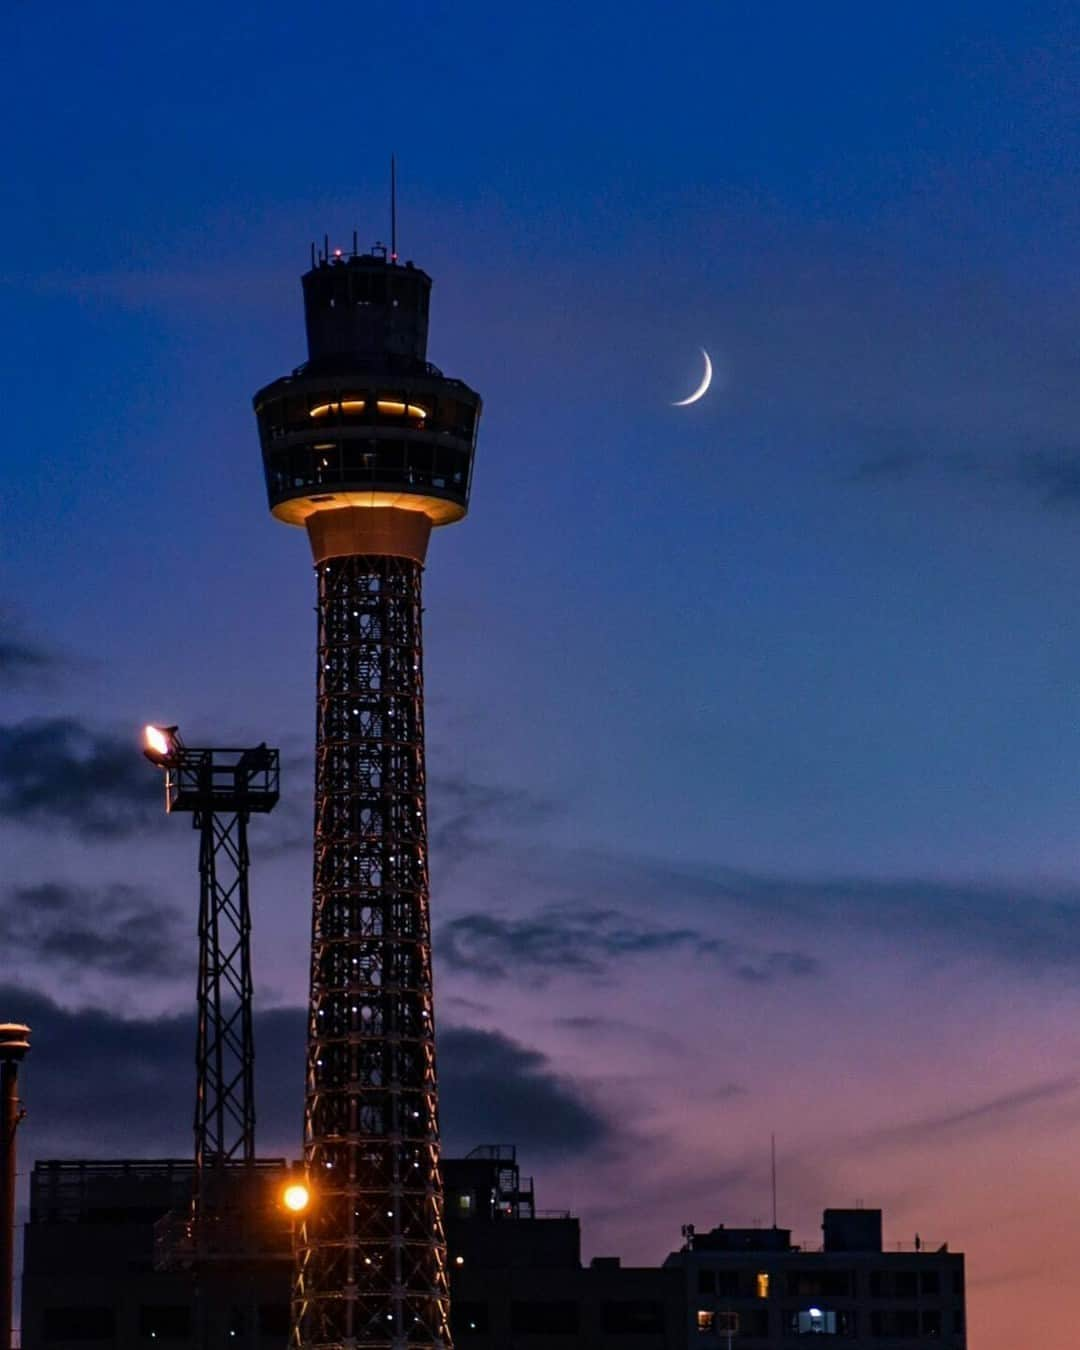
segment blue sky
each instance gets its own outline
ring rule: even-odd
[[[322,6],[34,7],[19,0],[5,9],[0,279],[6,315],[0,552],[1,785],[9,915],[36,894],[40,921],[6,972],[61,1038],[79,1035],[71,1011],[102,1009],[139,1024],[188,1009],[193,841],[119,765],[144,719],[179,720],[192,739],[276,738],[286,754],[287,803],[261,830],[258,972],[265,1007],[295,1008],[305,989],[314,596],[305,541],[268,518],[249,397],[304,358],[299,286],[310,239],[386,238],[388,154],[399,156],[399,248],[434,276],[431,359],[485,396],[471,516],[433,541],[425,585],[436,922],[449,1081],[472,1084],[483,1044],[511,1082],[556,1094],[568,1135],[534,1141],[551,1204],[572,1202],[607,1245],[629,1250],[650,1213],[660,1227],[639,1256],[662,1257],[683,1222],[753,1219],[757,1142],[798,1099],[805,1126],[790,1194],[796,1227],[824,1204],[877,1195],[901,1224],[967,1246],[974,1282],[972,1325],[987,1350],[1016,1342],[1006,1291],[1025,1278],[1048,1311],[1042,1344],[1059,1346],[1065,1274],[1026,1275],[986,1230],[992,1212],[1041,1243],[1038,1203],[1076,1151],[1075,1015],[1080,628],[1074,578],[1080,517],[1077,283],[1080,21],[1066,4],[414,5],[370,15]],[[150,974],[75,939],[88,913],[125,948],[152,913],[166,954]],[[35,806],[11,751],[55,717],[68,720]],[[71,800],[72,765],[91,760],[131,828],[110,831]],[[1038,1140],[1014,1193],[989,1195],[979,1177],[1012,1162],[1019,1137]],[[718,1179],[714,1214],[688,1214],[704,1159]],[[719,373],[707,399],[673,410],[697,379],[704,345]],[[640,1184],[643,1158],[664,1155],[662,1195]],[[53,1128],[49,1148],[91,1149],[88,1138]],[[685,1083],[706,1064],[709,1090],[689,1101]]]

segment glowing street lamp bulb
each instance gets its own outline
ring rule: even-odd
[[[145,740],[148,749],[161,756],[168,756],[171,748],[169,739],[161,728],[153,725],[147,725],[144,732]]]
[[[287,1209],[295,1213],[301,1212],[307,1208],[310,1200],[310,1193],[307,1186],[300,1183],[292,1183],[285,1188],[282,1195],[283,1202]]]

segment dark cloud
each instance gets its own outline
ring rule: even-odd
[[[544,909],[531,918],[517,919],[485,913],[465,914],[442,925],[438,949],[441,959],[451,966],[489,979],[524,978],[540,981],[561,973],[595,976],[605,973],[619,959],[679,951],[715,962],[738,977],[753,982],[765,982],[781,976],[805,976],[819,969],[815,958],[799,952],[778,951],[755,952],[691,927],[666,928],[649,924],[615,909],[557,905]]]
[[[185,1155],[190,1151],[193,1104],[195,1014],[158,1018],[124,1019],[102,1010],[67,1011],[39,993],[9,986],[0,989],[2,1016],[30,1024],[32,1049],[23,1073],[23,1096],[29,1113],[19,1144],[31,1157],[72,1155],[111,1156]]]
[[[738,974],[748,980],[772,973],[813,973],[816,952],[885,937],[896,952],[916,954],[925,966],[986,961],[1033,978],[1055,975],[1071,978],[1080,971],[1080,886],[1016,882],[1012,885],[917,878],[886,881],[876,877],[828,877],[770,876],[717,866],[694,867],[590,852],[562,856],[548,882],[566,890],[586,885],[597,900],[628,901],[639,907],[662,895],[667,906],[691,920],[669,933],[697,935],[696,918],[707,918],[710,930],[725,932],[761,931],[766,922],[775,936],[783,935],[783,949],[738,964],[738,949],[716,939],[701,939],[707,956],[713,943],[719,959],[734,958]],[[467,962],[510,969],[510,956],[528,956],[538,938],[517,932],[517,922],[486,915],[468,916],[464,932],[455,936],[449,924],[440,932],[439,956],[463,956]],[[585,953],[567,956],[572,963],[588,959],[596,936],[584,931]],[[586,916],[561,903],[553,912],[580,918],[584,929]],[[509,939],[503,943],[502,928],[509,928]]]
[[[64,973],[71,971],[137,978],[185,974],[188,966],[177,914],[140,888],[115,883],[94,888],[55,882],[9,888],[0,905],[0,937],[13,964],[23,961],[45,964]],[[194,930],[188,947],[194,951]]]
[[[1018,476],[1021,482],[1036,492],[1045,504],[1052,507],[1080,507],[1080,450],[1033,453],[1022,458],[1018,466]]]
[[[976,487],[1015,498],[1018,487],[1027,499],[1051,509],[1062,510],[1080,507],[1080,450],[1039,450],[1015,449],[996,445],[977,453],[948,451],[931,454],[919,451],[899,450],[873,451],[860,458],[847,476],[849,482],[862,485],[889,485],[918,478],[932,484],[936,491],[951,485],[969,489]]]
[[[31,679],[52,674],[59,663],[52,653],[41,647],[9,634],[0,637],[0,681],[10,684],[19,684]]]
[[[30,1113],[21,1142],[31,1156],[185,1156],[190,1148],[194,1093],[195,1014],[126,1019],[101,1010],[67,1011],[40,993],[9,985],[0,987],[0,1017],[27,1022],[32,1028],[32,1051],[24,1072],[24,1097]],[[463,1152],[482,1142],[515,1142],[530,1156],[543,1157],[598,1148],[613,1134],[605,1118],[588,1104],[574,1084],[557,1075],[544,1055],[497,1033],[473,1028],[444,1027],[439,1040],[440,1098],[446,1150]],[[298,1153],[301,1139],[306,1015],[302,1008],[282,1008],[255,1016],[256,1069],[259,1149],[265,1154]]]
[[[480,1143],[516,1143],[527,1156],[537,1158],[585,1153],[611,1143],[615,1132],[606,1117],[586,1102],[574,1084],[554,1073],[546,1056],[496,1032],[464,1027],[445,1027],[439,1038],[440,1101],[443,1133],[449,1151],[464,1151]]]
[[[1041,890],[1035,886],[1006,887],[987,884],[921,880],[886,882],[876,879],[803,880],[734,877],[717,885],[715,895],[760,914],[766,910],[773,922],[788,920],[841,934],[855,928],[870,929],[917,949],[926,962],[986,959],[1034,974],[1080,969],[1080,889]]]
[[[84,837],[119,837],[142,829],[153,815],[160,812],[161,781],[140,754],[135,742],[94,731],[72,717],[60,717],[0,726],[0,812],[5,818],[42,826],[67,825]]]

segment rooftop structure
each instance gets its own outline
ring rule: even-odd
[[[834,1336],[852,1350],[886,1346],[899,1350],[931,1343],[954,1350],[965,1348],[964,1258],[943,1245],[931,1250],[917,1238],[907,1250],[882,1248],[882,1212],[877,1209],[826,1209],[823,1216],[823,1242],[813,1249],[791,1243],[790,1230],[777,1228],[727,1229],[722,1226],[700,1234],[688,1225],[683,1249],[669,1256],[664,1267],[680,1272],[683,1284],[684,1342],[709,1350],[714,1347],[785,1347],[803,1344],[806,1335]]]

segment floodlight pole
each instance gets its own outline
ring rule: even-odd
[[[195,1170],[193,1205],[195,1259],[204,1258],[213,1244],[212,1221],[225,1196],[224,1171],[231,1164],[253,1164],[255,1152],[254,1056],[247,828],[250,814],[271,812],[279,797],[279,752],[263,744],[247,749],[186,747],[175,728],[147,728],[147,757],[165,770],[166,812],[189,812],[200,835],[199,861],[200,893],[198,930],[199,942],[197,990],[196,1098],[194,1122]]]
[[[18,1094],[18,1066],[29,1049],[29,1027],[20,1023],[0,1023],[0,1156],[0,1249],[0,1350],[11,1350],[13,1325],[16,1179],[16,1130],[24,1115]]]

